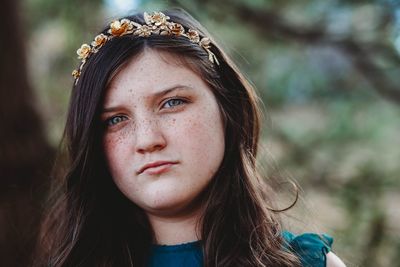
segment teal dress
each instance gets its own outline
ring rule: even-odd
[[[285,241],[285,247],[295,253],[299,257],[303,267],[326,267],[326,254],[330,251],[333,240],[330,236],[323,234],[324,235],[319,235],[311,233],[307,233],[300,235],[294,235],[293,233],[284,231],[282,234]],[[203,257],[201,245],[201,240],[187,243],[175,245],[152,245],[150,260],[148,267],[203,267]]]

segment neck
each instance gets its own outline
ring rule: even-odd
[[[200,217],[198,212],[192,214],[175,217],[169,217],[156,215],[152,214],[148,214],[149,221],[151,225],[154,232],[154,238],[153,242],[156,244],[167,245],[173,245],[191,242],[201,239],[201,235],[198,222],[199,222]]]

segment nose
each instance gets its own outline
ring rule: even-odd
[[[166,145],[166,140],[161,129],[157,120],[143,120],[136,125],[136,151],[142,154],[152,152],[163,149]]]

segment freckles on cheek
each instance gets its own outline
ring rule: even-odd
[[[103,143],[104,149],[106,153],[111,153],[115,150],[117,150],[120,148],[118,147],[122,147],[126,146],[124,145],[127,141],[129,136],[129,133],[126,131],[121,131],[123,132],[109,133],[104,135],[103,139]]]

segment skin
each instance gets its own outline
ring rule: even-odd
[[[121,68],[111,81],[106,93],[101,119],[106,126],[103,141],[103,148],[111,174],[116,185],[125,196],[144,210],[148,217],[155,234],[155,243],[168,245],[188,242],[200,239],[199,230],[196,226],[202,213],[201,200],[202,194],[218,169],[223,159],[225,142],[222,117],[216,100],[210,88],[199,76],[185,66],[179,65],[172,55],[147,49],[144,53],[133,59]],[[159,174],[137,173],[144,164],[164,160],[177,162],[165,172]],[[172,88],[176,89],[164,95],[155,95],[159,92]]]
[[[340,258],[336,256],[333,252],[329,252],[326,257],[327,260],[326,265],[328,267],[346,267],[346,266]]]

